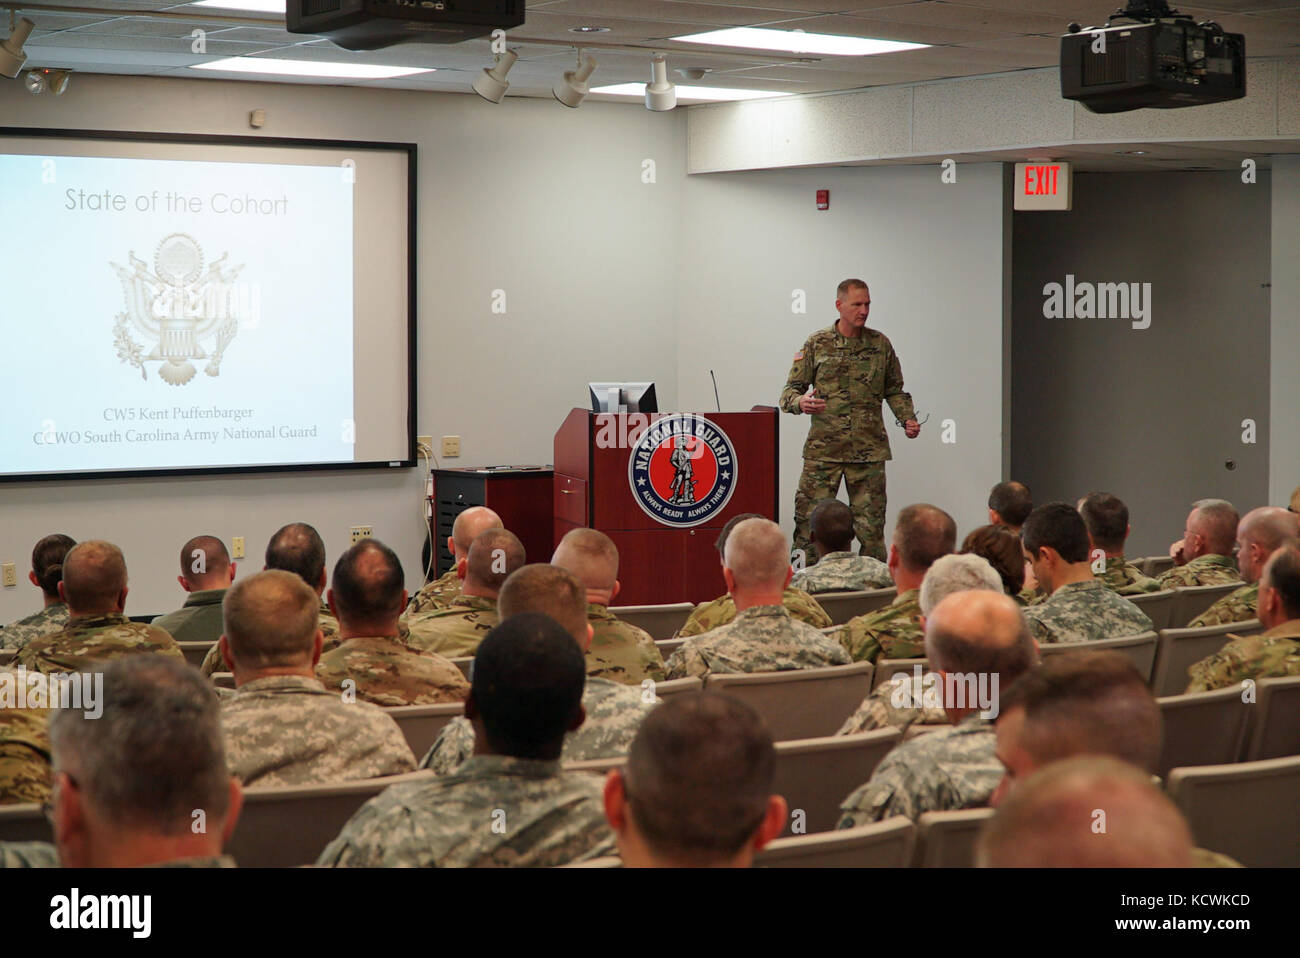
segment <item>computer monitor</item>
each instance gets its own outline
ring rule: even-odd
[[[596,413],[658,413],[654,382],[632,383],[603,382],[589,384],[592,411]]]

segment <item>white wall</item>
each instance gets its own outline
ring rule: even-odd
[[[1274,157],[1272,165],[1271,248],[1270,410],[1275,411],[1270,420],[1269,448],[1270,452],[1269,499],[1270,504],[1287,506],[1292,491],[1300,484],[1300,430],[1296,429],[1295,412],[1300,409],[1300,378],[1296,374],[1296,360],[1300,353],[1300,156]]]

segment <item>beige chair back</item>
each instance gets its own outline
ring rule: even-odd
[[[1172,556],[1162,555],[1135,559],[1131,560],[1132,564],[1138,567],[1144,575],[1154,578],[1174,567],[1174,560]]]
[[[1177,601],[1177,591],[1170,589],[1156,592],[1136,595],[1124,596],[1126,600],[1138,606],[1152,621],[1152,628],[1157,631],[1171,627]]]
[[[1052,655],[1083,651],[1117,651],[1128,657],[1144,680],[1149,683],[1151,679],[1158,635],[1154,632],[1145,632],[1137,635],[1111,639],[1076,642],[1042,644],[1039,649],[1040,656],[1044,659]]]
[[[623,861],[617,856],[605,856],[600,858],[590,859],[585,861],[572,863],[560,867],[569,868],[619,868],[623,867]]]
[[[694,692],[702,690],[704,683],[699,677],[691,676],[680,679],[654,683],[654,691],[656,698],[663,700],[679,694]]]
[[[897,597],[896,587],[891,586],[886,588],[853,591],[818,593],[813,596],[835,625],[844,624],[854,617],[872,612],[884,607]]]
[[[840,816],[840,804],[857,788],[868,781],[879,763],[901,740],[898,729],[888,728],[851,735],[822,737],[776,743],[776,765],[773,791],[784,796],[790,809],[783,835],[792,834],[792,826],[798,825],[804,834],[834,830]]]
[[[187,664],[197,668],[201,666],[213,643],[208,641],[178,641],[177,644],[180,648]]]
[[[762,715],[776,742],[833,735],[870,692],[873,667],[868,661],[849,665],[770,672],[710,675],[706,682],[706,689],[727,694],[746,702]]]
[[[917,658],[899,659],[881,658],[876,661],[872,684],[873,689],[889,681],[896,675],[901,673],[910,677],[914,674],[915,667],[920,666],[922,676],[929,671],[929,663],[928,658]]]
[[[677,639],[670,638],[668,639],[655,640],[655,644],[665,661],[665,663],[672,653],[684,643],[686,639],[677,638]]]
[[[1300,755],[1229,765],[1175,768],[1170,773],[1166,790],[1187,818],[1196,844],[1200,847],[1228,855],[1247,867],[1300,867],[1300,791]]]
[[[1176,590],[1177,597],[1173,614],[1169,627],[1176,628],[1183,628],[1221,598],[1241,588],[1245,582],[1236,582],[1223,585],[1216,585],[1181,588]]]
[[[0,805],[0,842],[53,841],[52,829],[45,818],[40,804],[32,803]]]
[[[644,630],[655,640],[671,638],[686,621],[695,607],[689,602],[668,604],[610,607],[610,611],[619,619]]]
[[[880,822],[849,829],[776,839],[755,857],[755,865],[761,867],[818,868],[861,868],[906,867],[910,861],[914,840],[915,826],[906,816],[895,816]]]
[[[417,705],[386,707],[383,711],[396,721],[418,761],[430,748],[443,728],[454,718],[464,714],[464,705],[460,702],[429,705]]]
[[[1300,755],[1300,676],[1262,678],[1256,681],[1256,705],[1247,707],[1252,718],[1249,724],[1249,736],[1244,758],[1250,761]]]
[[[1198,628],[1164,629],[1160,631],[1151,686],[1154,695],[1163,696],[1183,694],[1189,683],[1188,670],[1192,665],[1217,652],[1227,643],[1229,634],[1245,636],[1257,634],[1264,629],[1257,618],[1248,621]]]
[[[1163,721],[1164,733],[1157,774],[1164,779],[1173,767],[1235,763],[1240,753],[1248,708],[1243,702],[1240,687],[1157,698]]]
[[[976,848],[980,833],[994,812],[990,807],[949,811],[923,813],[917,821],[917,839],[913,863],[915,867],[968,868],[975,866]]]

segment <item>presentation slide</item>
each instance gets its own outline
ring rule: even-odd
[[[0,271],[0,316],[9,408],[0,423],[0,476],[341,464],[406,458],[405,394],[395,392],[390,408],[358,407],[358,334],[357,165],[346,162],[293,163],[0,151]],[[394,297],[388,320],[367,314],[366,325],[389,325],[391,333],[372,338],[401,347],[383,363],[388,378],[406,363],[406,301]]]

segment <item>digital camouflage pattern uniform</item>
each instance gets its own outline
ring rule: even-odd
[[[0,681],[15,692],[15,699],[0,698],[0,805],[19,803],[44,803],[51,795],[51,748],[48,731],[49,708],[30,706],[35,702],[48,703],[49,699],[44,676],[40,676],[36,687],[31,682],[33,676],[15,669],[1,669]],[[17,687],[21,681],[25,689],[24,708],[18,708]]]
[[[1258,607],[1259,582],[1247,584],[1219,599],[1212,605],[1188,624],[1189,629],[1247,621],[1257,617]]]
[[[886,755],[867,783],[859,787],[841,803],[840,829],[865,825],[897,815],[904,815],[915,821],[923,812],[956,810],[985,806],[1004,775],[1004,766],[995,756],[996,734],[993,723],[976,715],[968,717],[954,727],[931,732],[902,743]]]
[[[0,842],[0,868],[59,868],[60,864],[56,847],[51,843],[35,841],[27,842]]]
[[[937,705],[937,690],[932,690],[927,698],[924,688],[913,674],[896,674],[893,678],[877,686],[865,699],[835,734],[850,735],[886,728],[894,728],[905,731],[914,724],[942,726],[949,724],[946,714],[941,705]]]
[[[58,602],[0,629],[0,649],[19,649],[31,639],[63,631],[70,616],[66,603]]]
[[[585,655],[588,676],[608,679],[627,685],[640,685],[643,680],[664,681],[665,675],[663,655],[648,632],[619,619],[605,606],[588,602],[587,607],[588,621],[594,631],[591,644]]]
[[[461,595],[461,583],[457,575],[457,568],[453,565],[446,573],[421,588],[409,601],[404,614],[408,616],[418,613],[446,608],[452,600]]]
[[[247,786],[301,785],[380,777],[408,772],[415,769],[415,758],[396,722],[379,707],[363,702],[345,703],[337,692],[327,691],[318,679],[287,675],[257,679],[240,686],[231,697],[223,700],[221,717],[230,769]]]
[[[919,588],[900,593],[890,604],[873,612],[854,617],[830,634],[840,642],[855,662],[867,661],[874,662],[879,658],[917,658],[925,656],[924,633],[920,623]]]
[[[462,594],[453,599],[444,609],[409,616],[406,623],[410,632],[407,642],[414,647],[439,653],[449,658],[473,656],[482,640],[499,622],[496,598],[466,595]]]
[[[454,774],[433,780],[392,786],[362,806],[321,854],[317,865],[342,867],[554,867],[617,853],[614,838],[603,813],[603,777],[581,772],[562,772],[560,761],[543,761],[492,755],[472,757]]]
[[[795,573],[790,586],[811,594],[835,591],[854,591],[889,587],[894,584],[887,566],[879,560],[869,556],[857,556],[849,551],[828,553],[814,565]]]
[[[1238,583],[1242,580],[1234,557],[1215,554],[1206,554],[1198,557],[1181,566],[1176,566],[1161,574],[1157,579],[1161,589],[1170,589]]]
[[[152,623],[168,632],[177,641],[200,641],[217,642],[224,630],[222,603],[227,589],[223,589],[202,590],[189,593],[182,607],[176,611],[153,618]]]
[[[605,679],[588,677],[581,702],[587,713],[583,726],[565,735],[561,757],[562,761],[569,762],[618,757],[626,754],[644,716],[658,702],[649,692]],[[474,727],[469,720],[462,716],[454,719],[443,728],[433,745],[420,762],[420,767],[429,769],[439,776],[454,772],[473,755],[476,739]]]
[[[702,634],[730,623],[736,616],[735,600],[728,594],[711,601],[697,605],[675,636],[681,638]],[[811,595],[791,586],[784,591],[782,602],[793,618],[820,629],[833,625],[829,616]]]
[[[1097,578],[1107,586],[1121,596],[1143,594],[1161,591],[1161,586],[1155,579],[1144,575],[1121,555],[1105,557],[1104,571],[1097,573]]]
[[[670,655],[665,667],[669,680],[695,676],[704,679],[712,673],[748,673],[792,670],[851,664],[851,659],[840,644],[817,629],[793,618],[784,606],[752,606],[738,614],[732,622],[702,635],[687,640]]]
[[[107,613],[99,615],[71,617],[64,631],[31,640],[15,655],[14,664],[25,666],[28,670],[47,673],[80,671],[92,665],[130,654],[145,653],[165,654],[183,660],[184,656],[179,647],[168,633],[154,625],[132,622],[122,613]]]
[[[1040,588],[1036,587],[1031,588],[1027,587],[1021,590],[1014,598],[1020,606],[1028,606],[1040,604],[1046,600],[1047,596]]]
[[[441,655],[409,647],[395,636],[387,637],[355,637],[344,640],[337,648],[321,656],[316,666],[316,676],[328,690],[343,691],[343,681],[352,679],[356,699],[382,706],[422,705],[464,701],[471,686],[457,665]]]
[[[338,622],[328,607],[322,601],[318,617],[318,626],[323,634],[322,655],[338,647],[340,643]],[[219,642],[214,642],[213,646],[208,651],[199,669],[205,676],[210,676],[215,673],[227,671],[227,667],[221,657],[220,653]]]
[[[836,498],[842,477],[848,490],[860,552],[884,560],[885,464],[892,456],[881,408],[884,400],[898,421],[916,418],[911,398],[905,391],[900,362],[888,338],[879,331],[864,327],[859,337],[847,338],[833,325],[812,334],[796,354],[778,405],[787,412],[800,414],[799,401],[810,385],[816,387],[816,396],[826,401],[825,411],[814,415],[803,450],[804,466],[796,494],[794,547],[810,555],[809,518],[813,506],[823,498]]]
[[[1188,673],[1191,680],[1185,692],[1189,693],[1208,691],[1231,687],[1246,679],[1300,675],[1300,619],[1285,622],[1258,635],[1243,637],[1229,636],[1229,642],[1216,653],[1189,667]]]
[[[1153,630],[1153,622],[1136,605],[1121,597],[1096,578],[1090,580],[1066,584],[1055,590],[1045,602],[1024,609],[1023,613],[1031,634],[1040,643],[1079,642],[1126,637]]]

